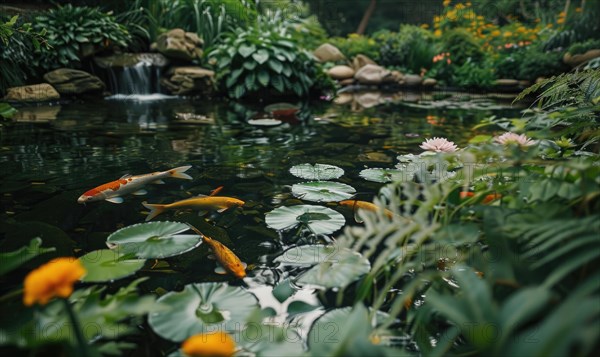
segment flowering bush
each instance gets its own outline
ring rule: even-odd
[[[380,44],[376,42],[373,38],[369,38],[368,36],[360,35],[353,33],[354,34],[349,34],[347,38],[337,37],[329,39],[330,43],[337,47],[347,58],[351,58],[359,54],[362,54],[367,56],[376,62],[380,60]]]

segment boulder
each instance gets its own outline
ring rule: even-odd
[[[519,85],[519,81],[515,79],[499,79],[494,82],[494,84],[495,86],[500,87],[516,87]]]
[[[195,66],[182,66],[180,67],[173,67],[167,72],[166,76],[161,79],[161,84],[173,94],[178,95],[193,93],[197,93],[208,94],[212,92],[214,84],[214,79],[215,73],[210,70]]]
[[[60,95],[52,85],[46,83],[31,85],[16,87],[8,88],[6,96],[3,99],[7,101],[21,101],[28,102],[45,101],[56,100],[60,98]]]
[[[333,62],[346,59],[345,57],[338,48],[328,43],[325,43],[318,47],[313,53],[317,59],[321,62]]]
[[[592,49],[582,54],[571,55],[568,51],[563,57],[563,62],[568,65],[572,67],[576,67],[589,61],[597,57],[600,57],[600,49]]]
[[[377,65],[375,61],[374,61],[365,55],[362,54],[358,54],[360,55],[355,56],[352,62],[352,66],[354,69],[356,71],[368,64]]]
[[[201,58],[203,41],[194,33],[186,32],[182,29],[177,28],[169,31],[158,36],[154,47],[159,52],[168,57],[178,59],[189,61]]]
[[[123,67],[131,67],[141,63],[147,65],[159,67],[163,67],[167,65],[169,61],[165,56],[160,53],[123,53],[119,54],[103,57],[94,57],[94,61],[100,68]]]
[[[342,65],[338,65],[340,66],[335,66],[330,69],[329,69],[328,73],[331,78],[338,80],[342,80],[350,78],[353,78],[355,72],[351,67]]]
[[[342,105],[350,103],[353,101],[353,94],[351,93],[340,93],[339,92],[333,101],[335,104]]]
[[[80,94],[93,92],[100,93],[104,90],[105,85],[98,77],[84,71],[66,68],[61,68],[47,73],[42,77],[55,88],[61,94]]]
[[[18,122],[31,122],[36,123],[49,122],[53,120],[57,119],[59,113],[61,109],[61,105],[43,105],[41,106],[37,105],[32,106],[20,107],[19,109],[12,118],[14,120]]]
[[[427,88],[431,88],[435,86],[437,84],[437,80],[433,78],[425,78],[422,83],[422,86]]]
[[[391,81],[393,81],[393,77],[390,71],[380,66],[371,64],[368,64],[363,67],[359,69],[356,73],[354,77],[359,83],[364,84],[371,84],[376,85]]]
[[[527,87],[531,86],[531,81],[527,80],[519,80],[518,83],[519,81],[519,86],[523,87]]]
[[[363,108],[370,108],[379,105],[381,102],[381,93],[379,92],[361,92],[363,93],[359,93],[355,94],[354,99],[358,105]]]
[[[391,72],[391,76],[394,82],[398,83],[402,83],[404,78],[404,76],[400,71],[394,70],[392,71]]]
[[[404,85],[410,87],[417,87],[421,85],[423,80],[421,76],[413,74],[408,74],[403,77]]]
[[[353,85],[355,80],[353,79],[355,78],[350,78],[339,81],[339,83],[340,85],[345,86]]]

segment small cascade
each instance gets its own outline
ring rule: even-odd
[[[163,67],[169,62],[165,57],[157,53],[142,53],[140,54],[120,54],[107,57],[99,57],[95,58],[95,63],[107,72],[109,91],[114,94],[108,99],[122,99],[151,100],[160,99],[168,96],[161,94],[160,81]]]

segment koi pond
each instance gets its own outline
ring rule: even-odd
[[[495,116],[519,117],[519,109],[504,101],[450,94],[440,98],[416,101],[390,96],[371,108],[321,101],[296,104],[300,111],[275,119],[265,106],[172,97],[137,100],[108,99],[97,101],[69,102],[48,106],[21,107],[13,121],[1,123],[0,138],[1,248],[6,253],[30,244],[31,254],[44,253],[24,263],[16,272],[3,277],[2,295],[21,283],[24,274],[53,256],[82,256],[88,273],[71,299],[107,299],[106,303],[121,306],[99,312],[77,305],[85,337],[106,343],[106,349],[137,351],[139,355],[176,355],[181,342],[194,333],[217,330],[216,325],[238,334],[245,351],[265,355],[295,355],[309,348],[331,355],[329,340],[344,338],[338,325],[327,325],[336,320],[345,322],[349,310],[331,308],[348,306],[343,288],[368,271],[370,262],[357,255],[331,249],[337,237],[349,227],[361,227],[361,216],[356,214],[358,205],[336,203],[347,199],[370,202],[393,176],[401,156],[421,153],[419,146],[426,139],[443,136],[463,148],[472,136],[471,128],[485,118]],[[166,177],[164,184],[146,184],[144,195],[124,195],[122,204],[103,201],[80,204],[77,198],[88,190],[121,177],[167,170],[188,165],[191,181]],[[145,222],[149,211],[142,203],[170,203],[207,194],[222,186],[217,195],[240,199],[246,204],[220,212],[179,209],[168,210],[149,222],[182,222],[158,227]],[[52,311],[43,310],[47,321],[61,321],[50,327],[29,326],[32,312],[25,313],[20,301],[2,306],[2,316],[16,319],[12,338],[27,339],[25,330],[46,334],[52,339],[71,331],[65,319],[52,320]],[[247,266],[245,278],[214,273],[218,263],[211,254],[216,253],[182,223],[189,223],[207,236],[225,245]],[[389,344],[412,350],[416,345],[402,336],[392,336]],[[132,236],[145,237],[139,241],[120,244],[115,232],[127,233],[128,228]],[[248,324],[266,318],[280,332],[266,331],[261,323],[251,332]],[[152,247],[142,246],[153,239],[160,243]],[[275,212],[282,207],[301,209]],[[315,270],[324,261],[330,265]],[[30,241],[39,236],[41,244]]]

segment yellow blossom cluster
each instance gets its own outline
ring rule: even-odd
[[[47,304],[52,298],[57,297],[68,298],[73,291],[73,284],[77,281],[85,274],[85,270],[79,261],[74,258],[68,258],[64,257],[55,259],[45,264],[30,272],[26,277],[24,281],[24,294],[23,301],[26,306],[30,306],[36,303],[43,305]]]
[[[216,357],[214,356],[225,357],[232,356],[235,351],[235,343],[232,337],[228,334],[221,331],[208,333],[198,334],[190,337],[184,341],[181,347],[182,352],[187,356],[198,357]]]

